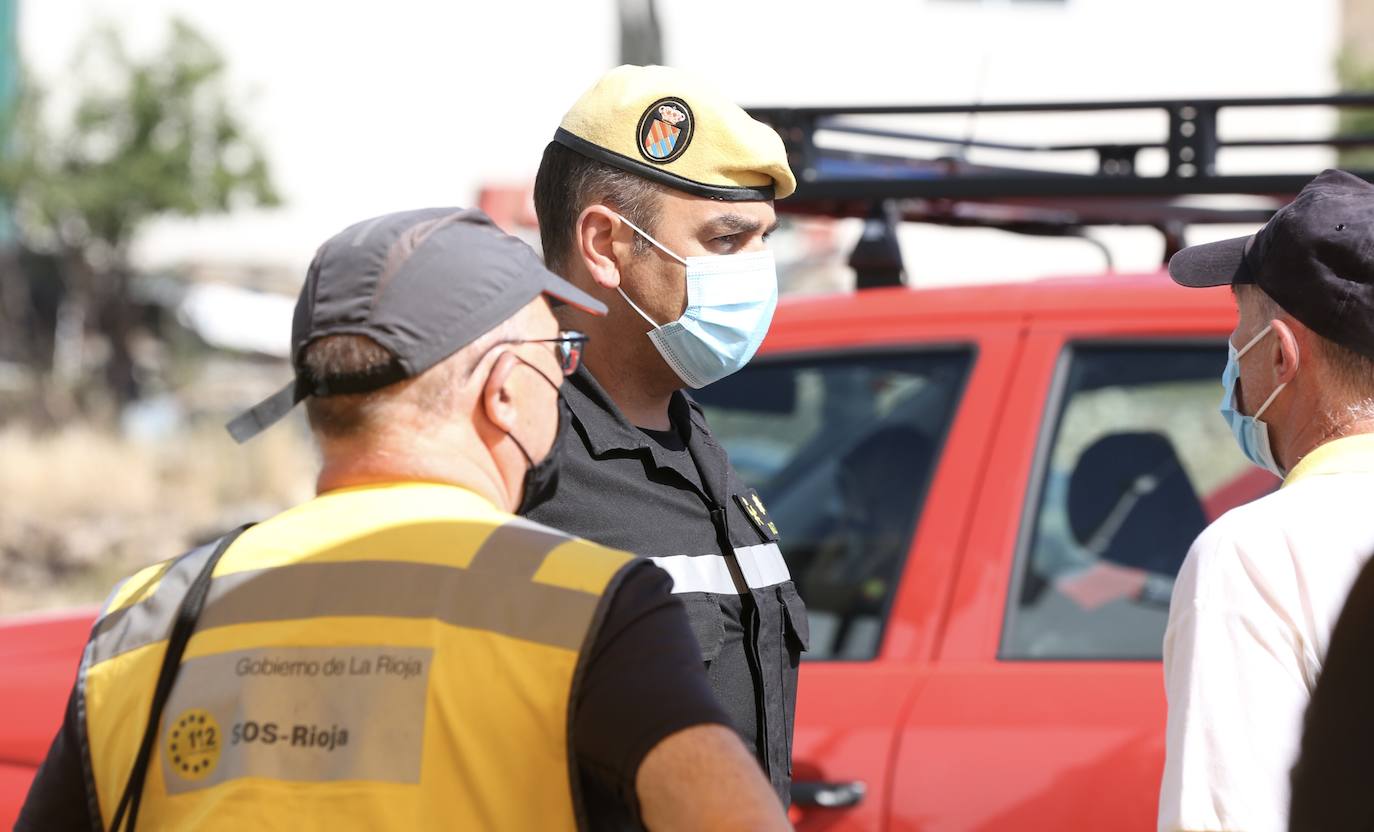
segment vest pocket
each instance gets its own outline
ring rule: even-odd
[[[724,628],[721,608],[715,599],[707,595],[687,595],[679,596],[686,609],[692,631],[696,637],[704,662],[709,664],[719,656],[724,639]]]
[[[788,776],[792,775],[792,757],[795,722],[795,711],[800,655],[809,649],[809,624],[805,606],[792,581],[788,580],[777,586],[777,596],[782,606],[785,656],[782,667],[781,684],[783,695],[783,715],[785,727],[786,753],[786,769]]]
[[[793,582],[789,580],[779,585],[778,589],[786,620],[789,649],[798,653],[809,651],[809,623],[805,605],[796,590]]]

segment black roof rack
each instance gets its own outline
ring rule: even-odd
[[[1165,237],[1164,261],[1182,247],[1186,226],[1207,223],[1261,223],[1317,173],[1227,174],[1218,172],[1218,152],[1229,148],[1374,147],[1374,134],[1319,137],[1225,138],[1218,131],[1219,114],[1226,109],[1319,107],[1374,110],[1374,94],[1305,97],[1215,98],[973,105],[752,108],[750,113],[778,129],[800,186],[795,194],[777,205],[781,213],[860,218],[870,221],[852,259],[861,287],[901,283],[902,265],[894,234],[898,221],[996,228],[1026,234],[1085,237],[1088,226],[1141,225],[1157,228]],[[1155,110],[1167,115],[1167,135],[1148,141],[1129,140],[1050,143],[996,141],[921,132],[876,122],[881,117],[964,116],[971,122],[979,115],[1102,114]],[[969,150],[1015,155],[1037,164],[1069,154],[1095,153],[1094,171],[1075,173],[969,162]],[[885,148],[880,152],[841,146],[848,136],[903,141],[937,146],[940,152],[924,156]],[[1244,207],[1198,206],[1196,197],[1209,195],[1249,195],[1261,198]],[[1161,175],[1142,175],[1139,156],[1145,152],[1163,153],[1166,163]],[[1363,178],[1374,180],[1374,170],[1355,170]],[[821,132],[831,141],[816,141]]]

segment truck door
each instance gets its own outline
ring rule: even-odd
[[[971,534],[938,661],[917,694],[896,757],[892,828],[921,830],[1154,829],[1163,753],[1165,707],[1160,655],[1174,575],[1194,537],[1223,510],[1273,489],[1276,481],[1245,463],[1217,411],[1227,323],[1181,332],[1134,312],[1130,323],[1041,326],[1032,331],[1002,427],[995,436],[994,462],[976,501],[978,519]]]
[[[1009,373],[1011,334],[970,344],[880,345],[767,355],[736,375],[695,393],[741,476],[761,494],[777,524],[790,572],[808,609],[809,641],[801,670],[793,755],[793,819],[803,829],[877,829],[883,824],[895,736],[918,675],[917,658],[933,649],[935,625],[948,588],[973,486],[972,467],[987,454],[985,438]]]

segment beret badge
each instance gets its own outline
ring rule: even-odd
[[[688,147],[695,129],[695,122],[691,109],[680,98],[661,98],[648,107],[639,119],[637,129],[637,145],[642,156],[650,162],[657,164],[667,164],[680,157]]]

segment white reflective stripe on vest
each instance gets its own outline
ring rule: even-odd
[[[718,594],[738,594],[725,557],[720,555],[677,555],[648,558],[671,575],[674,582],[672,593],[704,592]],[[747,585],[753,590],[780,584],[790,579],[790,574],[777,544],[772,542],[735,549],[735,554]]]

